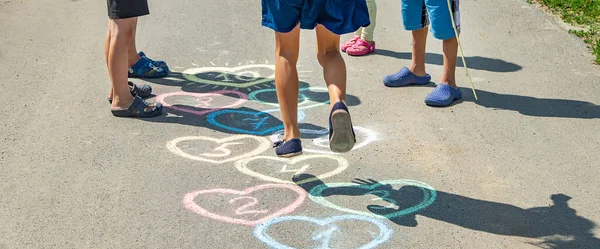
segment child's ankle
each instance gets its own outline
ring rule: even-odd
[[[448,85],[454,88],[458,88],[455,81],[442,81],[438,84],[443,84]]]
[[[288,141],[294,138],[300,139],[301,138],[301,134],[299,130],[298,128],[298,130],[291,132],[284,132],[283,140],[286,141]]]
[[[427,75],[426,71],[424,67],[420,67],[413,64],[413,65],[410,66],[409,69],[412,73],[420,77],[426,76]]]
[[[140,56],[136,54],[135,56],[129,56],[128,59],[129,66],[130,68],[134,66],[141,58]]]
[[[339,100],[330,100],[330,105],[329,109],[330,111],[332,110],[334,105],[340,102],[341,102],[345,105],[348,106],[345,99],[343,100],[337,99]]]

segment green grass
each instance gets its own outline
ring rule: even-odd
[[[600,64],[600,0],[534,0],[546,6],[555,13],[560,15],[566,22],[576,25],[581,25],[587,27],[587,31],[574,30],[570,30],[570,33],[582,38],[586,43],[590,45],[592,52],[596,57],[596,63]]]

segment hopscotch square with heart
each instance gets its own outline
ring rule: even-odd
[[[265,184],[248,188],[243,190],[231,189],[217,189],[201,190],[189,193],[184,196],[183,203],[185,208],[199,215],[216,220],[229,223],[252,226],[295,211],[306,199],[306,192],[301,188],[295,185],[279,184]]]
[[[220,138],[216,138],[200,136],[180,137],[168,142],[167,147],[172,153],[193,160],[207,162],[218,164],[234,161],[258,155],[270,148],[271,142],[267,139],[262,137],[247,135],[235,135],[230,137]]]
[[[254,232],[256,237],[265,244],[272,248],[355,248],[366,249],[375,248],[386,242],[392,237],[393,231],[383,220],[355,215],[343,215],[324,218],[320,218],[301,216],[290,216],[278,217],[256,226]]]
[[[157,101],[166,107],[172,110],[194,114],[200,116],[204,115],[217,110],[238,107],[245,103],[247,99],[247,95],[238,91],[228,90],[222,90],[206,93],[176,92],[161,94],[156,97]]]
[[[267,156],[260,156],[244,159],[236,162],[236,168],[243,173],[263,180],[277,183],[302,184],[334,176],[344,171],[348,166],[347,160],[339,156],[327,155],[304,155],[290,159]],[[291,180],[297,175],[307,175],[305,174],[315,175],[316,177],[310,178],[295,182]]]

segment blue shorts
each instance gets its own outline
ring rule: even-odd
[[[353,32],[362,27],[368,26],[370,22],[366,0],[262,0],[262,25],[278,32],[285,33],[292,31],[300,22],[300,28],[305,29],[314,29],[319,23],[330,31],[336,34],[340,35]]]
[[[410,31],[414,30],[418,30],[428,26],[431,24],[431,31],[434,37],[441,40],[446,40],[456,37],[452,24],[450,13],[448,9],[448,0],[402,0],[402,8],[403,24],[405,29]],[[460,23],[459,0],[450,0],[453,14],[458,33],[460,34]]]

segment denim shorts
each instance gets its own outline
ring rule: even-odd
[[[431,31],[433,36],[438,39],[443,40],[454,38],[456,36],[453,28],[447,0],[402,0],[402,8],[403,24],[406,30],[418,30],[431,25]],[[450,0],[453,14],[457,30],[460,35],[460,23],[459,0]]]
[[[300,28],[305,29],[314,29],[319,23],[330,31],[336,34],[340,35],[353,32],[362,27],[368,26],[370,22],[366,0],[262,0],[262,25],[278,32],[285,33],[292,31],[300,22]]]

